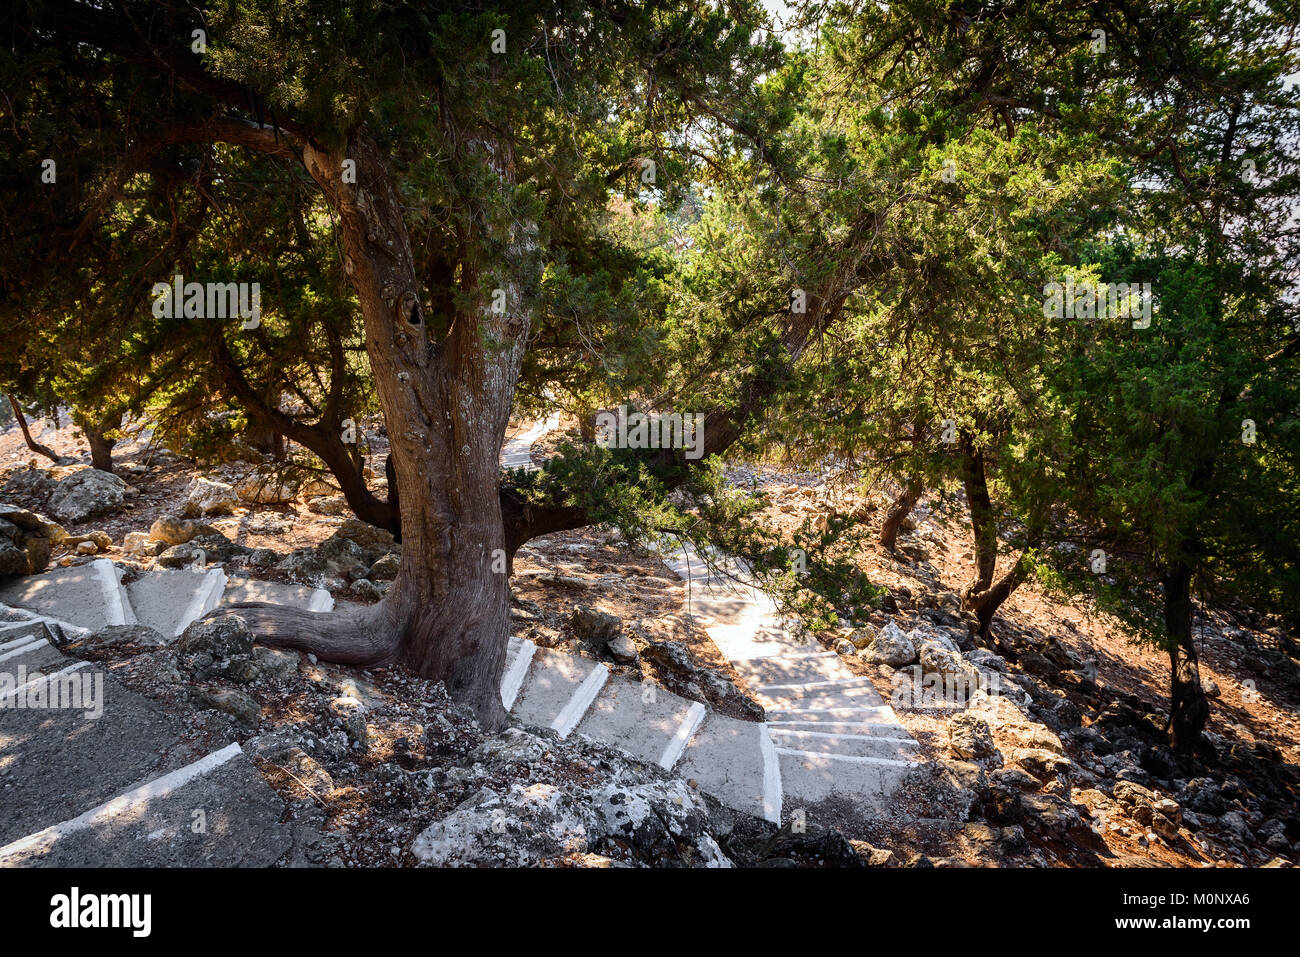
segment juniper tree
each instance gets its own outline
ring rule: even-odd
[[[121,4],[109,9],[76,2],[38,2],[6,12],[10,68],[29,85],[27,109],[43,118],[15,158],[40,198],[12,263],[20,262],[39,228],[64,236],[103,211],[97,196],[113,196],[172,144],[224,144],[309,176],[339,231],[339,261],[362,318],[370,373],[388,427],[404,547],[398,576],[385,602],[357,616],[325,620],[270,606],[240,607],[266,643],[309,649],[332,661],[371,665],[400,660],[445,684],[490,727],[504,721],[498,690],[508,628],[504,551],[557,520],[500,494],[497,459],[539,302],[543,276],[556,251],[606,209],[611,184],[654,159],[671,171],[673,150],[663,131],[688,111],[728,111],[772,62],[776,46],[752,32],[758,12],[742,4],[727,12],[681,4],[512,4],[507,7],[366,3],[284,9],[279,3]],[[58,132],[84,101],[102,103],[102,137],[86,122],[71,142]],[[66,165],[58,184],[40,184],[40,157],[55,151]],[[137,94],[97,99],[96,86]],[[66,247],[49,258],[53,269],[68,261]]]

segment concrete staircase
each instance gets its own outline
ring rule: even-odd
[[[777,757],[781,803],[787,810],[806,809],[834,796],[846,800],[860,812],[883,811],[908,772],[919,761],[919,747],[866,677],[855,676],[835,653],[791,636],[771,598],[760,589],[741,583],[752,577],[746,564],[722,553],[709,556],[716,573],[699,553],[687,546],[665,557],[665,564],[687,583],[686,610],[704,623],[705,631],[747,684],[766,714],[765,734],[771,739]]]

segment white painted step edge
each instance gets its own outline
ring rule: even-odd
[[[168,773],[157,779],[126,792],[74,818],[51,826],[0,848],[0,866],[4,865],[7,858],[30,851],[53,846],[60,839],[133,812],[143,811],[150,802],[164,797],[195,779],[224,764],[242,753],[240,745],[236,742],[193,763]]]
[[[38,639],[31,635],[27,635],[20,638],[12,639],[6,642],[0,643],[0,651],[4,651],[8,649],[21,645],[26,645],[36,641],[45,639]],[[15,623],[15,627],[27,627],[31,625],[31,622]],[[0,629],[0,634],[4,631],[9,629]]]
[[[512,710],[529,670],[533,658],[538,646],[531,640],[523,639],[521,647],[512,663],[503,676],[501,687],[502,700],[506,711]]]
[[[694,702],[689,709],[672,737],[668,742],[657,762],[661,768],[671,771],[677,762],[707,714],[706,708],[700,702]]]
[[[19,646],[6,651],[0,655],[0,663],[10,658],[25,654],[50,643],[45,638],[33,639],[29,638],[27,639],[22,639],[6,644],[5,648],[9,649],[11,645],[18,644]]]
[[[764,656],[762,659],[741,659],[742,661],[747,660],[761,660],[765,662],[772,661],[798,660],[816,658],[837,658],[841,657],[835,652],[831,651],[825,651],[799,652],[794,651],[777,655]]]
[[[101,587],[106,624],[110,626],[118,626],[135,623],[135,615],[131,610],[113,562],[105,558],[92,561],[92,567]]]
[[[227,582],[227,576],[221,568],[211,568],[205,573],[202,581],[192,597],[190,603],[171,637],[180,636],[188,626],[216,608],[219,604]]]
[[[130,600],[127,588],[122,583],[122,579],[124,575],[124,569],[116,565],[113,565],[117,582],[117,588],[122,601],[127,625],[138,624],[138,619]]]
[[[91,662],[79,661],[49,675],[40,674],[23,684],[0,696],[0,707],[7,707],[9,703],[30,688],[42,681],[51,681],[75,671],[89,666]]]
[[[893,715],[893,709],[887,705],[864,705],[860,707],[770,707],[766,709],[768,714],[883,714],[887,711]]]
[[[759,741],[763,762],[763,815],[766,820],[779,825],[781,823],[783,792],[778,755],[765,723],[759,725]]]
[[[916,766],[922,762],[898,759],[844,755],[821,752],[816,752],[780,747],[775,749],[778,754],[800,757],[809,757],[850,763],[883,765],[887,766],[908,767]]]
[[[566,738],[580,722],[608,679],[610,670],[603,664],[597,664],[575,691],[570,699],[552,722],[551,728],[557,732],[561,739]]]

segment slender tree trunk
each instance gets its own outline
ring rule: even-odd
[[[61,457],[48,447],[34,440],[30,432],[27,420],[21,408],[12,395],[7,395],[10,405],[24,438],[26,445],[33,451],[57,463],[61,461]]]
[[[108,438],[106,433],[119,427],[121,423],[121,413],[106,412],[96,420],[86,414],[75,410],[72,415],[74,423],[81,429],[87,440],[91,456],[92,467],[101,471],[113,473],[112,452],[116,440]]]
[[[1209,704],[1200,683],[1198,660],[1192,637],[1191,570],[1183,566],[1176,566],[1165,578],[1165,621],[1171,667],[1171,703],[1168,733],[1171,746],[1180,753],[1190,753],[1198,744],[1209,716]]]
[[[992,621],[1000,607],[1029,575],[1032,568],[1029,549],[1027,548],[1012,567],[1000,578],[983,591],[972,593],[968,596],[967,608],[975,614],[979,621],[979,633],[982,638],[988,638]]]
[[[1033,567],[1032,552],[1038,543],[1038,533],[1032,526],[1029,530],[1027,545],[1012,567],[995,580],[999,547],[997,521],[988,488],[985,459],[982,451],[975,449],[968,437],[963,437],[961,447],[961,472],[970,512],[975,563],[974,577],[961,592],[963,608],[975,614],[979,622],[979,635],[986,640],[989,636],[991,623],[1000,607],[1029,575]]]
[[[897,536],[904,521],[914,508],[923,490],[923,486],[919,476],[913,475],[902,491],[892,504],[884,516],[879,535],[880,544],[891,553],[895,553]]]
[[[970,513],[975,561],[975,574],[973,580],[964,588],[963,597],[969,602],[969,597],[985,591],[991,587],[996,567],[998,551],[997,524],[988,489],[983,451],[975,449],[968,437],[963,437],[961,447],[961,473]]]

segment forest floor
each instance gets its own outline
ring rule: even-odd
[[[1034,826],[1017,815],[975,814],[967,820],[894,818],[839,828],[854,845],[894,864],[934,862],[973,866],[995,863],[1102,866],[1231,866],[1294,862],[1300,830],[1294,787],[1300,756],[1300,682],[1288,635],[1246,613],[1202,608],[1197,621],[1202,676],[1215,686],[1208,732],[1223,761],[1169,769],[1132,728],[1094,754],[1088,742],[1110,738],[1117,712],[1129,715],[1134,726],[1164,713],[1169,677],[1169,659],[1156,649],[1135,645],[1115,620],[1084,603],[1054,596],[1029,581],[1005,603],[994,626],[995,649],[1010,660],[1014,677],[1071,714],[1061,740],[1075,771],[1040,784],[1042,796],[1062,799],[1092,823],[1083,834]],[[674,690],[701,691],[700,673],[721,679],[703,683],[704,696],[717,710],[746,717],[745,686],[696,621],[683,613],[684,585],[654,555],[627,548],[610,530],[592,528],[538,538],[521,551],[515,563],[513,633],[549,647],[600,657],[603,653],[573,628],[574,610],[582,605],[616,616],[634,639],[673,640],[684,644],[700,674],[679,674],[648,659],[634,668]],[[923,499],[895,557],[869,543],[855,557],[872,582],[889,588],[897,610],[872,614],[873,626],[895,619],[906,632],[924,603],[914,597],[960,591],[973,569],[970,534],[961,500]],[[120,543],[128,532],[148,531],[155,519],[174,513],[197,475],[231,482],[250,469],[240,464],[208,467],[129,441],[114,451],[118,473],[132,488],[120,512],[64,527],[74,535],[103,529],[115,543],[103,555],[123,564],[150,564],[123,554]],[[732,469],[737,477],[767,493],[769,505],[760,520],[788,532],[835,509],[867,515],[872,524],[888,504],[887,490],[862,491],[774,463],[745,463]],[[317,545],[341,529],[348,514],[335,495],[271,506],[249,505],[209,522],[238,545],[285,552]],[[1215,780],[1216,796],[1196,813],[1183,802],[1187,820],[1177,833],[1160,838],[1149,829],[1150,814],[1119,798],[1119,781],[1144,782],[1157,797],[1172,797],[1175,782],[1204,778]],[[949,759],[949,726],[953,709],[895,709],[929,760]],[[1020,669],[1030,650],[1054,646],[1096,665],[1096,683],[1082,683],[1063,671],[1030,675]],[[16,426],[0,431],[0,487],[11,474],[52,465],[27,450]],[[36,440],[84,463],[86,448],[79,431],[33,421]],[[889,670],[852,655],[844,659],[855,672],[870,677],[888,701],[894,676]],[[394,733],[375,740],[381,747],[366,758],[372,766],[411,736],[396,719]],[[374,434],[368,461],[382,496],[384,441]],[[350,851],[349,863],[390,863],[386,842],[381,855]],[[562,428],[533,447],[538,462],[566,435]],[[353,789],[341,814],[350,820],[363,816]],[[399,693],[408,677],[381,673],[382,684]],[[54,562],[68,565],[91,557],[56,553]],[[269,772],[272,783],[292,791],[295,783]],[[35,509],[12,492],[0,497]]]

